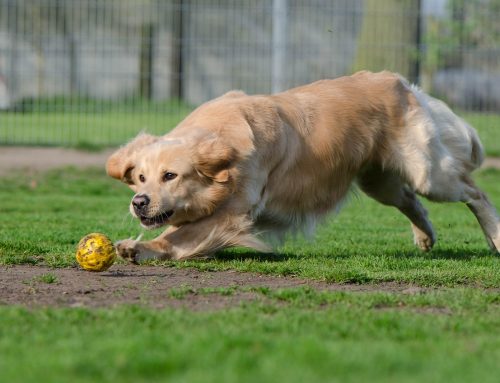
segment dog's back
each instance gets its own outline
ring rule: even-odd
[[[407,185],[412,190],[431,199],[456,201],[461,199],[463,194],[462,175],[475,169],[483,161],[482,147],[475,131],[440,101],[425,94],[397,74],[386,72],[374,73],[363,71],[354,75],[331,80],[323,80],[270,96],[248,96],[241,92],[231,92],[203,106],[187,120],[187,126],[204,123],[205,128],[211,126],[235,147],[251,138],[254,147],[245,149],[244,161],[240,162],[242,181],[254,219],[263,226],[287,230],[294,227],[312,228],[317,219],[336,208],[348,193],[355,179],[360,179],[363,186],[373,173],[397,177],[402,185]]]
[[[406,183],[419,193],[435,199],[442,199],[441,189],[458,188],[457,182],[463,172],[469,172],[480,166],[484,156],[482,146],[475,130],[455,114],[442,102],[427,95],[396,74],[387,72],[373,73],[363,71],[352,76],[331,80],[325,80],[291,90],[272,97],[277,103],[280,116],[304,144],[295,152],[288,151],[287,156],[296,156],[295,166],[287,170],[296,174],[293,179],[302,178],[318,195],[325,186],[330,189],[328,200],[333,203],[345,193],[354,177],[367,168],[378,167],[394,173],[399,173]],[[287,194],[295,185],[282,185]],[[449,191],[445,191],[445,200],[450,199]],[[460,199],[458,193],[452,200]]]
[[[467,201],[478,194],[470,179],[469,173],[480,166],[484,156],[482,146],[475,130],[455,114],[442,102],[426,94],[397,74],[386,72],[376,73],[360,72],[354,75],[333,80],[323,80],[265,98],[273,103],[281,122],[267,128],[281,130],[281,135],[271,135],[275,139],[266,143],[272,148],[273,158],[255,168],[262,173],[268,164],[266,184],[262,188],[258,206],[254,213],[257,222],[278,230],[302,226],[310,230],[320,217],[338,207],[356,178],[364,191],[382,203],[398,207],[413,223],[416,243],[424,250],[429,250],[436,239],[424,209],[413,194],[417,193],[435,201]],[[486,201],[481,210],[493,212],[483,214],[483,228],[489,238],[497,236],[494,209]],[[257,151],[264,150],[261,140]],[[286,145],[280,144],[279,138],[286,140]],[[491,225],[491,229],[484,229],[485,225]]]

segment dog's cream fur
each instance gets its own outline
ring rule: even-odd
[[[111,156],[107,164],[108,174],[125,182],[139,195],[145,195],[151,200],[140,216],[143,226],[154,227],[169,224],[169,228],[156,239],[148,242],[125,240],[117,244],[118,254],[134,262],[150,258],[183,259],[208,255],[227,246],[246,246],[263,252],[270,250],[255,234],[264,232],[285,232],[291,229],[312,229],[320,218],[339,207],[355,182],[370,196],[384,204],[396,207],[411,220],[415,243],[423,250],[430,250],[435,241],[435,235],[425,210],[416,197],[416,193],[434,201],[464,202],[476,216],[492,249],[500,250],[500,227],[498,215],[486,196],[472,181],[470,174],[483,161],[483,150],[475,130],[457,116],[442,102],[427,95],[396,74],[360,72],[351,76],[317,82],[273,95],[250,96],[238,91],[230,92],[199,107],[172,131],[161,138],[142,134]],[[165,180],[166,171],[178,176]]]

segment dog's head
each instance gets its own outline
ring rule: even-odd
[[[106,165],[107,173],[129,185],[135,193],[130,205],[130,212],[139,219],[144,228],[155,228],[168,224],[177,226],[187,222],[192,222],[209,215],[231,194],[235,183],[237,151],[212,134],[202,134],[195,137],[176,139],[178,138],[159,137],[141,134],[110,157]]]

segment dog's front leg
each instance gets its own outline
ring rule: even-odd
[[[154,259],[167,259],[174,258],[172,251],[172,247],[168,242],[157,239],[150,241],[141,241],[130,239],[126,239],[116,243],[115,247],[118,255],[124,259],[132,263],[137,264],[144,261]]]
[[[224,216],[214,215],[205,219],[176,228],[169,229],[152,241],[141,242],[129,239],[121,241],[116,244],[117,253],[123,258],[133,263],[138,263],[151,259],[169,259],[180,260],[211,255],[217,251],[228,247],[239,246],[250,248],[263,252],[269,252],[270,248],[252,235],[250,222],[246,216]]]

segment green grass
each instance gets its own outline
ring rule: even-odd
[[[122,144],[134,136],[140,131],[144,130],[154,134],[163,134],[175,127],[194,107],[172,101],[156,103],[134,100],[117,103],[103,101],[54,99],[56,100],[43,100],[25,107],[25,112],[0,112],[0,144],[53,145],[63,145],[85,149],[95,150],[107,146],[116,146]],[[500,115],[496,114],[464,112],[460,114],[473,126],[477,129],[488,155],[493,156],[500,156]]]
[[[351,292],[319,291],[307,287],[276,290],[253,286],[197,288],[183,285],[166,292],[166,298],[187,299],[190,294],[227,296],[249,291],[261,299],[224,310],[195,312],[184,309],[156,310],[128,305],[107,309],[53,308],[30,309],[0,305],[0,382],[48,382],[237,382],[496,382],[499,376],[500,344],[500,257],[489,254],[479,227],[470,213],[460,204],[426,204],[440,236],[436,249],[426,255],[413,248],[409,223],[396,211],[360,196],[353,198],[336,218],[327,221],[319,230],[316,240],[290,239],[273,255],[261,255],[242,250],[228,250],[211,260],[162,264],[177,267],[196,267],[203,270],[233,269],[340,282],[373,283],[385,281],[401,281],[434,287],[414,294],[379,292]],[[70,168],[33,176],[17,173],[0,182],[0,264],[46,264],[56,267],[75,265],[74,254],[79,239],[87,233],[97,231],[105,233],[115,240],[138,235],[141,229],[126,211],[132,193],[126,186],[106,177],[102,170],[81,170]],[[496,205],[500,207],[500,171],[488,170],[477,174],[477,181],[490,195]],[[57,278],[50,271],[35,282],[57,283]],[[150,238],[159,232],[147,232],[146,237]]]
[[[70,381],[76,382],[262,382],[497,382],[499,373],[500,341],[498,330],[500,323],[500,299],[498,294],[470,289],[447,290],[412,296],[386,293],[358,293],[318,292],[308,289],[294,289],[271,292],[266,303],[250,303],[224,311],[194,312],[167,309],[158,311],[136,307],[125,307],[103,310],[71,309],[28,309],[0,306],[0,381],[14,383]]]
[[[409,282],[424,285],[469,285],[489,287],[500,287],[500,258],[490,253],[476,220],[466,207],[460,204],[426,204],[438,235],[438,242],[432,252],[422,253],[413,244],[410,226],[405,217],[394,209],[383,206],[363,196],[353,198],[338,216],[328,220],[319,228],[316,238],[311,241],[302,238],[290,239],[274,254],[266,255],[237,249],[221,252],[215,259],[180,262],[162,262],[166,265],[178,267],[194,267],[204,270],[222,270],[231,269],[281,275],[291,275],[333,282],[373,283],[387,281]],[[66,169],[32,177],[16,175],[1,184],[0,200],[12,202],[0,204],[0,264],[41,263],[56,267],[75,265],[74,254],[79,239],[89,232],[103,232],[115,240],[138,236],[143,231],[127,210],[132,193],[125,185],[106,177],[102,170],[88,170]],[[486,170],[477,174],[478,182],[490,196],[495,205],[500,207],[500,171]],[[145,232],[145,238],[152,238],[161,231]]]
[[[78,100],[73,103],[63,100],[59,102],[50,100],[32,105],[27,112],[0,112],[0,144],[49,145],[62,145],[93,150],[108,146],[114,146],[121,145],[141,131],[147,131],[154,134],[163,134],[175,127],[193,108],[179,102],[151,103],[137,101],[118,103],[87,101]]]
[[[37,279],[38,281],[44,283],[48,284],[57,283],[58,279],[57,278],[54,274],[48,273],[40,275]]]
[[[500,114],[478,113],[472,113],[461,113],[461,116],[478,131],[481,140],[484,146],[486,154],[489,156],[500,156]]]

